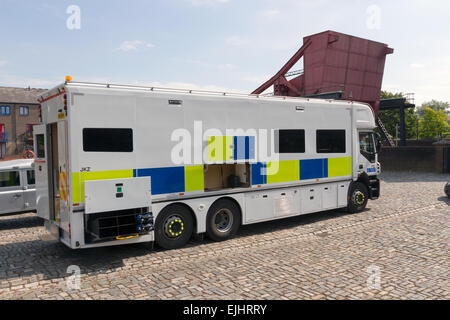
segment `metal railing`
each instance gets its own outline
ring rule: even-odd
[[[218,96],[238,97],[257,98],[262,98],[282,100],[288,100],[307,101],[315,98],[300,97],[278,96],[275,95],[273,96],[262,94],[233,93],[216,91],[200,90],[190,89],[170,88],[156,87],[150,86],[130,85],[114,84],[110,83],[80,82],[71,81],[65,83],[68,85],[73,85],[91,87],[110,88],[123,89],[140,90],[154,92],[166,92],[190,94],[198,94]],[[347,100],[342,100],[343,102]]]
[[[8,142],[9,140],[9,133],[0,133],[0,142]]]

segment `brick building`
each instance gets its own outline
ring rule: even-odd
[[[0,159],[9,158],[15,158],[20,157],[27,148],[32,147],[32,126],[40,123],[38,106],[40,105],[37,100],[39,95],[47,90],[43,89],[23,88],[4,87],[0,87]]]

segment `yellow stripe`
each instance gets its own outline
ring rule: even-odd
[[[234,136],[212,136],[208,138],[208,162],[217,162],[234,161]]]
[[[92,172],[72,173],[72,184],[73,186],[72,191],[72,195],[73,203],[79,203],[84,202],[84,181],[105,180],[117,179],[128,178],[133,178],[133,169],[130,170],[122,170],[106,171]]]
[[[293,160],[291,161],[268,162],[267,167],[267,183],[278,183],[296,181],[300,180],[300,167],[299,160]]]
[[[185,190],[186,192],[195,191],[200,191],[204,190],[204,169],[203,165],[199,165],[195,166],[186,166],[185,169]]]
[[[343,158],[329,158],[328,161],[328,177],[335,177],[348,176],[352,175],[352,158],[350,157],[345,157]]]

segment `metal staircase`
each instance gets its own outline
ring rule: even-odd
[[[383,134],[391,147],[395,147],[395,143],[394,142],[387,131],[384,125],[379,117],[377,119],[377,123]]]

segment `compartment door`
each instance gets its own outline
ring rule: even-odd
[[[68,131],[67,120],[62,121],[58,121],[57,126],[57,141],[58,145],[57,152],[57,161],[58,165],[57,169],[58,173],[59,206],[59,209],[56,213],[60,223],[60,227],[69,232],[69,205],[70,201],[69,178],[68,149]]]
[[[33,129],[34,140],[35,160],[36,191],[36,207],[38,216],[49,221],[52,208],[50,201],[51,197],[49,191],[50,180],[49,179],[49,167],[50,143],[47,132],[46,125],[36,125]]]

